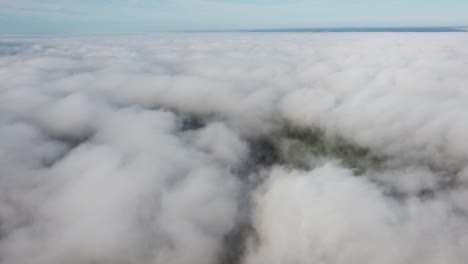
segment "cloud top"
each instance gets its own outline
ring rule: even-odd
[[[250,264],[273,263],[463,263],[467,257],[468,228],[467,207],[468,158],[467,91],[468,36],[462,33],[361,33],[301,34],[249,33],[203,34],[199,33],[126,36],[47,38],[1,38],[0,46],[0,264],[123,263],[239,263]]]

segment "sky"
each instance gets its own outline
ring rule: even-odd
[[[365,0],[254,0],[41,0],[0,0],[0,33],[6,34],[29,33],[115,33],[161,31],[253,29],[312,27],[364,27],[413,26],[468,26],[468,0],[399,0],[387,1]]]

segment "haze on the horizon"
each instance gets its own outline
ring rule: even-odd
[[[403,0],[385,1],[358,0],[354,1],[336,0],[332,1],[318,0],[170,0],[99,0],[95,1],[85,0],[0,0],[0,34],[82,33],[108,33],[195,30],[212,30],[235,29],[326,27],[357,27],[446,26],[468,26],[468,0],[423,0],[407,1]]]

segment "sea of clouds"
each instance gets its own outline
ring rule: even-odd
[[[0,37],[0,264],[274,264],[424,264],[463,264],[468,260],[468,48],[468,33],[329,33],[317,34],[271,33],[198,33],[113,36],[47,37]],[[310,132],[319,130],[325,143],[347,142],[344,148],[363,148],[379,158],[379,165],[356,169],[338,155],[307,150],[301,139],[291,139],[281,132],[290,127]]]

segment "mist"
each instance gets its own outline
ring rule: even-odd
[[[148,263],[181,264],[286,264],[290,263],[345,264],[362,263],[463,264],[468,257],[468,77],[468,34],[458,33],[213,33],[54,37],[0,37],[0,264],[7,264],[138,264]]]

